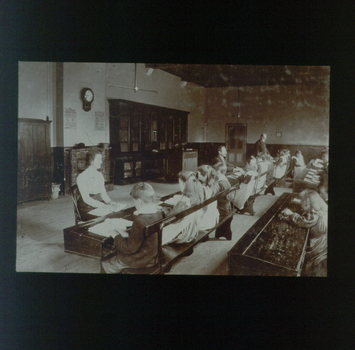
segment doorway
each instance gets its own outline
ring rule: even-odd
[[[225,135],[226,139],[227,159],[228,162],[240,167],[245,166],[246,162],[247,133],[247,124],[243,123],[227,123],[226,126],[226,130]]]

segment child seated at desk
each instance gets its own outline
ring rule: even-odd
[[[145,231],[146,226],[151,224],[159,220],[163,219],[163,213],[157,209],[157,207],[153,202],[155,195],[153,187],[146,183],[141,182],[135,185],[132,189],[130,194],[137,210],[133,213],[136,217],[133,222],[130,233],[124,231],[118,230],[119,234],[114,239],[114,244],[117,249],[117,255],[109,259],[102,262],[102,267],[106,273],[119,273],[125,268],[133,268],[150,267],[155,265],[158,252],[158,237],[156,232],[147,237]]]
[[[310,228],[309,237],[309,245],[307,248],[302,273],[303,276],[314,276],[327,277],[327,229],[328,207],[327,205],[317,192],[313,190],[306,189],[300,193],[299,197],[301,201],[302,210],[306,211],[302,215],[293,212],[287,208],[282,211],[279,218],[289,221],[299,227]]]
[[[203,213],[202,209],[197,211],[186,216],[182,219],[163,228],[162,235],[162,244],[164,245],[174,243],[179,244],[192,242],[197,236],[199,229],[197,225]],[[179,185],[182,195],[171,210],[165,215],[172,216],[193,206],[202,203],[204,200],[204,193],[202,185],[197,179],[195,173],[191,171],[183,171],[179,173]]]
[[[204,193],[204,201],[213,197],[217,194],[219,190],[218,177],[217,172],[209,165],[202,165],[197,168],[197,177],[202,185]],[[198,224],[199,230],[207,230],[217,225],[219,218],[219,212],[217,206],[217,201],[214,201],[207,206],[202,209],[202,215]]]
[[[305,168],[306,166],[305,161],[304,163],[304,158],[301,151],[297,149],[295,154],[296,155],[292,157],[293,161],[293,174],[294,178],[297,178]]]
[[[223,220],[229,215],[232,210],[231,202],[232,196],[230,194],[217,200],[217,207],[220,215],[219,222]],[[225,175],[226,171],[226,166],[222,163],[216,163],[213,167],[216,171],[218,176],[219,192],[221,192],[231,188],[231,186],[228,180]],[[222,237],[226,238],[227,240],[231,240],[232,236],[231,225],[233,219],[233,215],[215,230],[215,237],[218,239]]]
[[[281,179],[285,174],[287,169],[288,159],[288,154],[287,150],[281,150],[278,154],[277,161],[276,159],[274,173],[275,181],[275,185],[276,187],[281,185]]]

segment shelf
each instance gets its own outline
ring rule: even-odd
[[[120,184],[126,179],[136,178],[138,180],[142,178],[146,179],[166,175],[166,163],[169,153],[181,150],[187,141],[187,122],[188,112],[140,103],[118,99],[109,99],[110,123],[110,144],[112,148],[110,155],[111,159],[115,159],[116,164],[115,169],[115,183]],[[124,162],[132,162],[132,169],[128,174],[124,170]]]

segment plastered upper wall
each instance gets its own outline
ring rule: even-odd
[[[134,71],[135,67],[134,63],[63,63],[63,106],[64,116],[55,116],[55,94],[56,88],[55,63],[41,62],[19,62],[19,117],[45,119],[47,115],[51,121],[57,119],[64,124],[62,137],[57,138],[54,134],[52,122],[52,146],[64,146],[55,144],[57,139],[63,139],[65,148],[82,142],[88,145],[95,145],[99,143],[109,143],[109,108],[107,99],[112,98],[123,99],[191,112],[188,119],[188,142],[225,142],[225,123],[247,123],[247,143],[254,143],[263,131],[268,134],[267,142],[276,144],[317,145],[329,145],[329,77],[323,84],[266,86],[206,89],[190,83],[182,87],[180,78],[160,70],[156,69],[149,77],[144,64],[137,64],[137,89],[158,90],[159,94],[139,90],[137,91],[107,86],[110,84],[131,87],[135,87]],[[83,87],[90,87],[96,95],[90,112],[84,112],[80,92]],[[76,120],[76,127],[65,127],[65,109],[75,110]],[[95,123],[96,113],[104,117],[104,130],[97,130]],[[282,132],[281,138],[276,137],[276,132]]]
[[[64,134],[64,147],[70,147],[78,143],[83,143],[88,146],[100,143],[109,143],[108,117],[105,113],[105,63],[64,63],[63,70],[63,84]],[[84,111],[80,93],[83,87],[91,88],[94,93],[94,101],[92,102],[90,111]],[[76,128],[72,125],[66,124],[65,115],[67,109],[75,110],[76,122]],[[103,114],[105,123],[104,130],[97,130],[95,123],[95,116]]]
[[[201,126],[201,121],[203,120],[205,111],[205,98],[206,94],[205,89],[191,83],[184,87],[182,87],[180,78],[158,69],[154,70],[150,76],[146,74],[145,64],[137,64],[137,83],[138,91],[122,88],[115,86],[110,87],[109,85],[115,85],[135,88],[135,63],[106,63],[106,98],[121,99],[169,108],[191,112],[188,118],[188,142],[202,142],[204,135]],[[109,106],[106,102],[106,114],[109,114]],[[157,93],[143,90],[159,91]]]
[[[239,87],[239,104],[238,100],[238,88],[221,88],[207,89],[207,111],[206,116],[207,128],[206,133],[208,142],[225,142],[225,129],[220,125],[227,123],[247,123],[247,143],[255,143],[259,138],[261,133],[267,133],[268,137],[267,142],[273,144],[320,145],[329,145],[329,78],[324,84],[302,85],[286,85],[243,87]],[[282,137],[276,137],[277,132],[282,133]]]
[[[19,62],[19,118],[26,118],[45,119],[47,115],[53,122],[51,126],[51,146],[70,147],[80,142],[86,145],[96,145],[100,143],[109,143],[109,113],[108,98],[122,99],[164,107],[191,112],[188,119],[188,142],[203,142],[205,137],[203,127],[206,92],[204,88],[192,84],[182,87],[180,78],[157,69],[150,76],[146,75],[146,69],[144,64],[137,64],[137,85],[139,89],[158,90],[158,94],[141,90],[137,91],[107,86],[110,84],[131,87],[135,87],[135,63],[86,63],[64,62],[62,73],[63,86],[58,86],[56,79],[56,62]],[[93,89],[95,96],[89,112],[83,110],[80,92],[83,87],[88,87]],[[56,109],[56,89],[63,91],[62,108]],[[104,130],[98,130],[95,123],[97,114],[104,117]],[[66,113],[69,109],[76,121],[70,125],[66,121]],[[57,123],[63,124],[63,128],[54,128]],[[56,111],[63,111],[58,116]]]
[[[54,63],[46,62],[19,62],[19,69],[18,106],[18,117],[21,118],[38,119],[45,120],[48,115],[49,120],[53,121],[55,113],[54,114],[55,98],[55,82]],[[53,123],[51,123],[51,142],[53,146]]]

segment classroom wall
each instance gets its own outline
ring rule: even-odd
[[[48,117],[49,120],[53,121],[55,116],[55,63],[47,62],[19,62],[18,71],[19,82],[18,91],[18,118],[40,119],[44,120]],[[50,127],[51,129],[51,143],[53,147],[53,122],[52,122]]]
[[[150,76],[146,74],[147,70],[144,64],[137,64],[137,83],[138,89],[143,89],[136,92],[131,89],[126,89],[114,86],[110,88],[109,84],[134,88],[135,86],[135,63],[106,63],[106,99],[121,99],[153,105],[185,111],[191,112],[188,118],[188,141],[203,141],[204,132],[201,128],[203,122],[205,110],[205,99],[206,93],[205,89],[197,85],[190,83],[183,87],[181,84],[181,79],[178,77],[158,69],[154,70]],[[108,102],[106,101],[106,115],[109,111]],[[157,93],[143,90],[159,91]]]
[[[108,118],[105,112],[105,63],[69,63],[65,62],[63,69],[63,99],[64,147],[71,147],[78,143],[83,143],[87,146],[96,145],[100,143],[109,143]],[[94,93],[94,101],[92,102],[90,111],[84,111],[80,93],[83,87],[91,88]],[[76,122],[71,119],[67,120],[67,116],[76,118]],[[100,124],[103,120],[104,125]]]
[[[26,118],[45,119],[47,115],[53,122],[51,126],[51,147],[71,147],[79,143],[83,143],[88,146],[100,143],[109,143],[109,113],[108,98],[122,99],[191,112],[188,119],[188,141],[204,142],[205,138],[203,126],[206,101],[206,93],[205,89],[197,85],[190,83],[183,87],[180,78],[160,70],[155,70],[150,76],[146,75],[145,64],[137,64],[137,84],[139,89],[157,90],[158,94],[141,90],[137,91],[108,86],[109,84],[120,85],[131,87],[135,87],[134,63],[84,63],[68,62],[57,64],[53,62],[19,62],[19,118]],[[84,112],[80,92],[83,87],[89,87],[94,91],[95,97],[90,111]],[[56,99],[60,95],[58,102],[61,106],[57,106]],[[96,124],[100,121],[104,123]]]
[[[247,143],[255,143],[259,138],[261,133],[268,133],[267,143],[274,144],[316,145],[325,146],[329,144],[329,78],[323,84],[303,85],[286,85],[264,86],[240,87],[238,93],[238,88],[219,88],[207,89],[207,105],[206,118],[207,128],[206,133],[208,142],[225,142],[225,128],[220,124],[231,123],[247,123]],[[281,133],[281,137],[276,136],[277,131]]]
[[[71,147],[81,142],[88,146],[100,143],[109,143],[109,108],[107,99],[114,98],[161,106],[190,112],[188,119],[188,142],[210,142],[214,143],[225,142],[225,123],[247,123],[247,142],[252,145],[263,131],[268,134],[267,144],[292,145],[307,145],[324,146],[329,144],[329,77],[322,82],[308,85],[287,85],[221,88],[204,88],[191,83],[182,88],[181,78],[157,69],[148,77],[144,64],[137,64],[137,84],[139,89],[158,90],[158,93],[139,90],[137,91],[107,86],[110,84],[134,87],[134,63],[63,63],[63,116],[56,116],[56,92],[58,88],[56,80],[56,64],[45,62],[19,62],[19,117],[45,119],[47,115],[55,123],[51,123],[52,136],[51,140],[52,146]],[[79,91],[84,87],[91,87],[96,95],[90,112],[84,112]],[[76,122],[66,125],[65,115],[68,110],[75,114]],[[53,129],[57,122],[64,124],[63,131]],[[282,137],[276,137],[277,132],[281,133]],[[60,131],[64,135],[54,135]],[[96,121],[103,123],[97,125]]]

